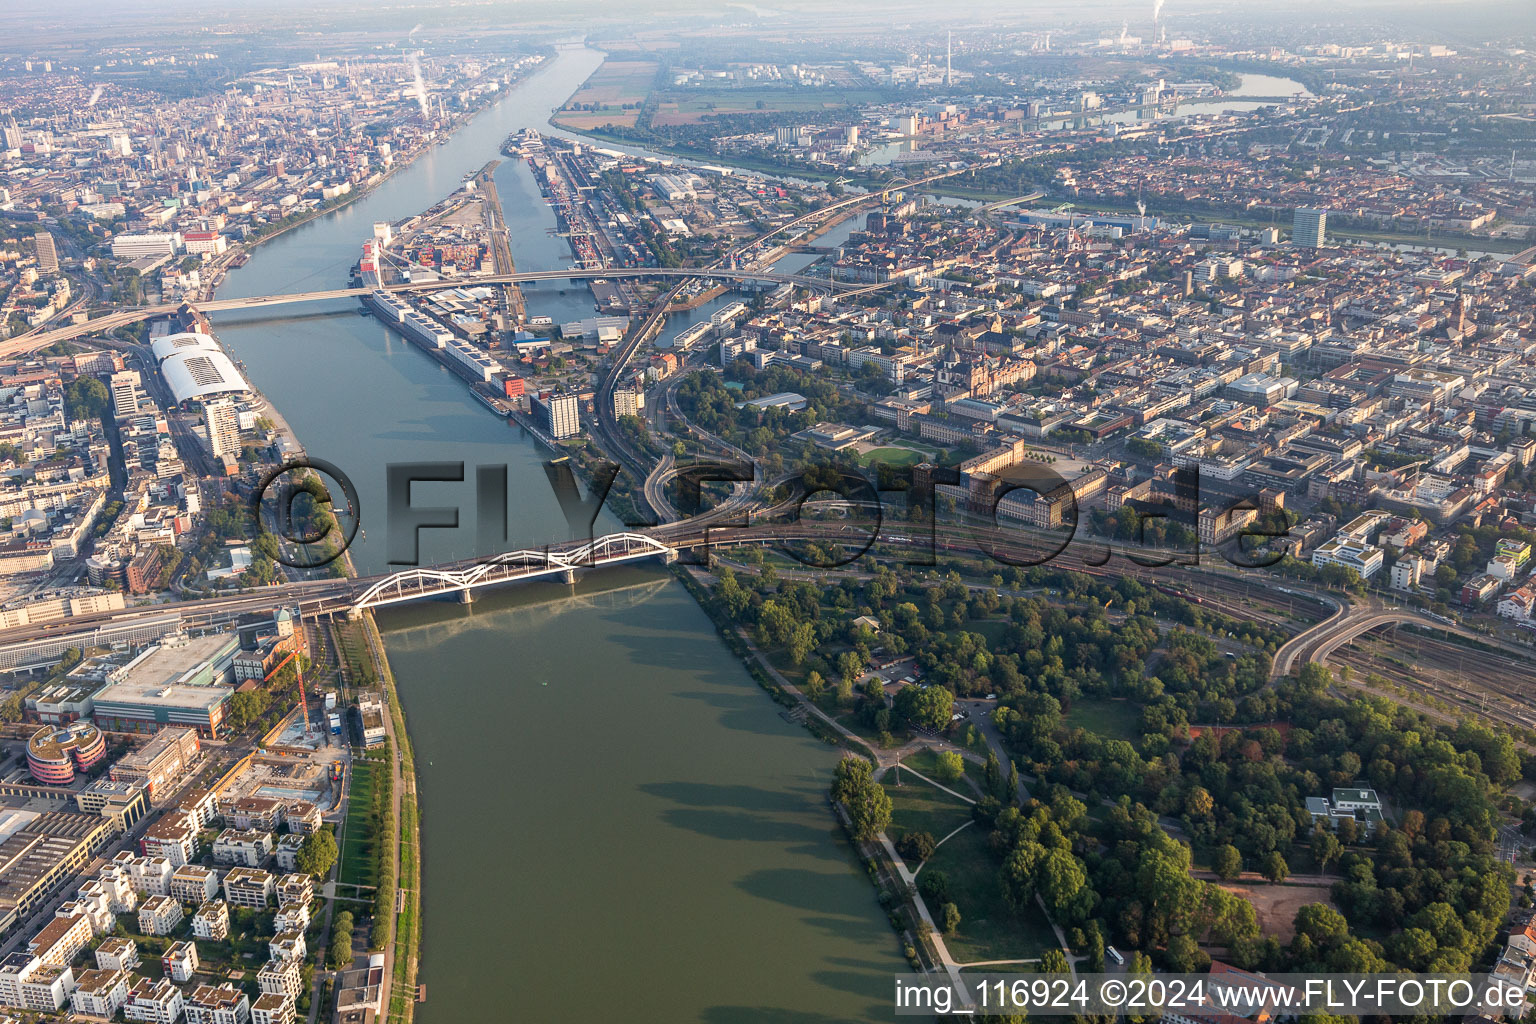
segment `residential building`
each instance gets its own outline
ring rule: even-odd
[[[203,405],[208,447],[214,458],[236,460],[240,453],[239,413],[235,405],[229,398],[207,400]]]
[[[227,828],[220,833],[213,843],[212,850],[216,863],[242,865],[253,868],[262,864],[272,851],[272,833],[255,829],[241,830]]]
[[[178,810],[166,813],[146,830],[140,841],[140,849],[145,855],[165,859],[175,869],[190,863],[194,856],[198,831],[190,816]]]
[[[170,946],[162,956],[162,965],[164,973],[174,981],[184,983],[191,980],[199,965],[199,959],[194,941],[178,941]]]
[[[251,1024],[293,1024],[297,1016],[293,998],[287,994],[263,993],[251,1006]]]
[[[302,962],[307,954],[307,948],[303,932],[296,930],[277,933],[269,941],[269,952],[272,960],[292,960],[298,962]]]
[[[226,939],[229,933],[229,921],[228,906],[223,899],[213,899],[202,904],[193,916],[192,929],[195,938],[213,941]]]
[[[202,984],[185,997],[184,1010],[188,1024],[246,1024],[250,1016],[250,1003],[248,997],[231,983],[225,982],[217,986]]]
[[[231,906],[262,910],[266,908],[274,889],[274,879],[270,873],[259,868],[243,867],[231,868],[224,878],[225,898]]]
[[[282,994],[297,998],[302,991],[302,966],[298,961],[284,960],[271,960],[260,968],[257,977],[257,983],[261,994]]]
[[[279,906],[286,907],[296,905],[308,906],[314,899],[314,884],[313,877],[306,873],[290,873],[279,878],[276,885],[276,893]]]
[[[135,980],[129,992],[123,1008],[124,1017],[128,1020],[148,1024],[174,1024],[181,1017],[184,1006],[184,997],[181,989],[165,978],[153,980],[141,977]]]
[[[184,911],[180,902],[172,896],[150,896],[142,902],[138,911],[139,932],[149,935],[170,935],[184,918]]]
[[[90,922],[83,914],[67,918],[54,917],[28,942],[27,951],[35,955],[45,964],[64,966],[70,964],[78,953],[87,946],[93,937],[93,930]]]
[[[98,968],[104,970],[117,970],[131,973],[140,967],[141,959],[137,945],[131,939],[115,936],[109,936],[100,943],[95,951],[95,959]]]
[[[184,904],[201,904],[216,897],[220,889],[218,872],[214,869],[200,864],[187,864],[176,869],[172,876],[170,886],[170,894]]]
[[[73,1009],[77,1013],[111,1019],[128,999],[130,975],[121,970],[86,969],[77,976],[74,989],[70,996]]]

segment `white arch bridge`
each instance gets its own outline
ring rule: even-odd
[[[357,615],[368,609],[412,601],[453,595],[465,603],[470,603],[477,589],[555,575],[568,583],[574,583],[577,570],[595,568],[658,557],[667,564],[676,560],[678,550],[647,535],[627,532],[603,536],[581,546],[565,549],[524,549],[508,552],[463,568],[416,568],[400,571],[376,581],[354,599],[349,609],[349,615]]]

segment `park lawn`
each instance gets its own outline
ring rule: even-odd
[[[1000,867],[988,848],[986,830],[976,825],[957,833],[940,846],[924,867],[923,872],[942,871],[947,878],[950,897],[960,910],[961,922],[956,932],[945,940],[953,956],[961,963],[986,960],[1039,958],[1047,949],[1058,948],[1054,934],[1039,907],[1031,907],[1026,914],[1016,917],[1007,908],[998,876]],[[937,917],[941,908],[929,907]]]
[[[903,764],[911,767],[926,776],[941,782],[938,776],[938,754],[935,750],[925,749],[903,759]],[[974,782],[978,792],[982,792],[985,777],[983,767],[970,761],[963,761],[965,772],[965,778],[954,783],[942,783],[959,792],[974,796],[976,795],[967,791],[966,780]],[[936,840],[944,837],[936,835]]]
[[[1128,740],[1133,742],[1141,736],[1142,709],[1138,704],[1123,700],[1079,699],[1073,703],[1071,710],[1065,715],[1065,723],[1069,728],[1078,727],[1107,738]]]
[[[372,841],[369,824],[374,786],[375,763],[357,758],[352,763],[352,779],[348,802],[348,809],[342,835],[338,882],[372,886],[377,884],[374,875],[374,860],[371,855]]]
[[[860,464],[867,467],[877,463],[898,467],[914,466],[932,457],[927,453],[907,448],[889,447],[882,447],[873,449],[860,455],[858,459]]]
[[[892,826],[887,830],[893,842],[899,842],[902,837],[911,832],[927,831],[937,843],[971,818],[970,806],[909,773],[902,772],[902,785],[896,785],[894,769],[883,778],[883,784],[892,801]]]

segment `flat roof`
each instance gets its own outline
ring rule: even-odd
[[[149,648],[133,660],[112,673],[114,679],[96,695],[96,705],[125,704],[164,707],[189,707],[210,709],[218,706],[234,692],[232,687],[213,683],[199,685],[186,682],[211,662],[238,649],[238,637],[231,633],[169,642]]]

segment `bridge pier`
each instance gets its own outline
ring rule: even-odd
[[[671,565],[676,563],[678,559],[678,552],[674,549],[669,549],[661,554],[661,560],[664,565]]]
[[[474,591],[470,588],[466,587],[458,592],[458,599],[459,603],[467,605],[473,604],[475,600]]]
[[[576,570],[573,568],[567,568],[560,574],[563,582],[570,586],[576,584]]]

